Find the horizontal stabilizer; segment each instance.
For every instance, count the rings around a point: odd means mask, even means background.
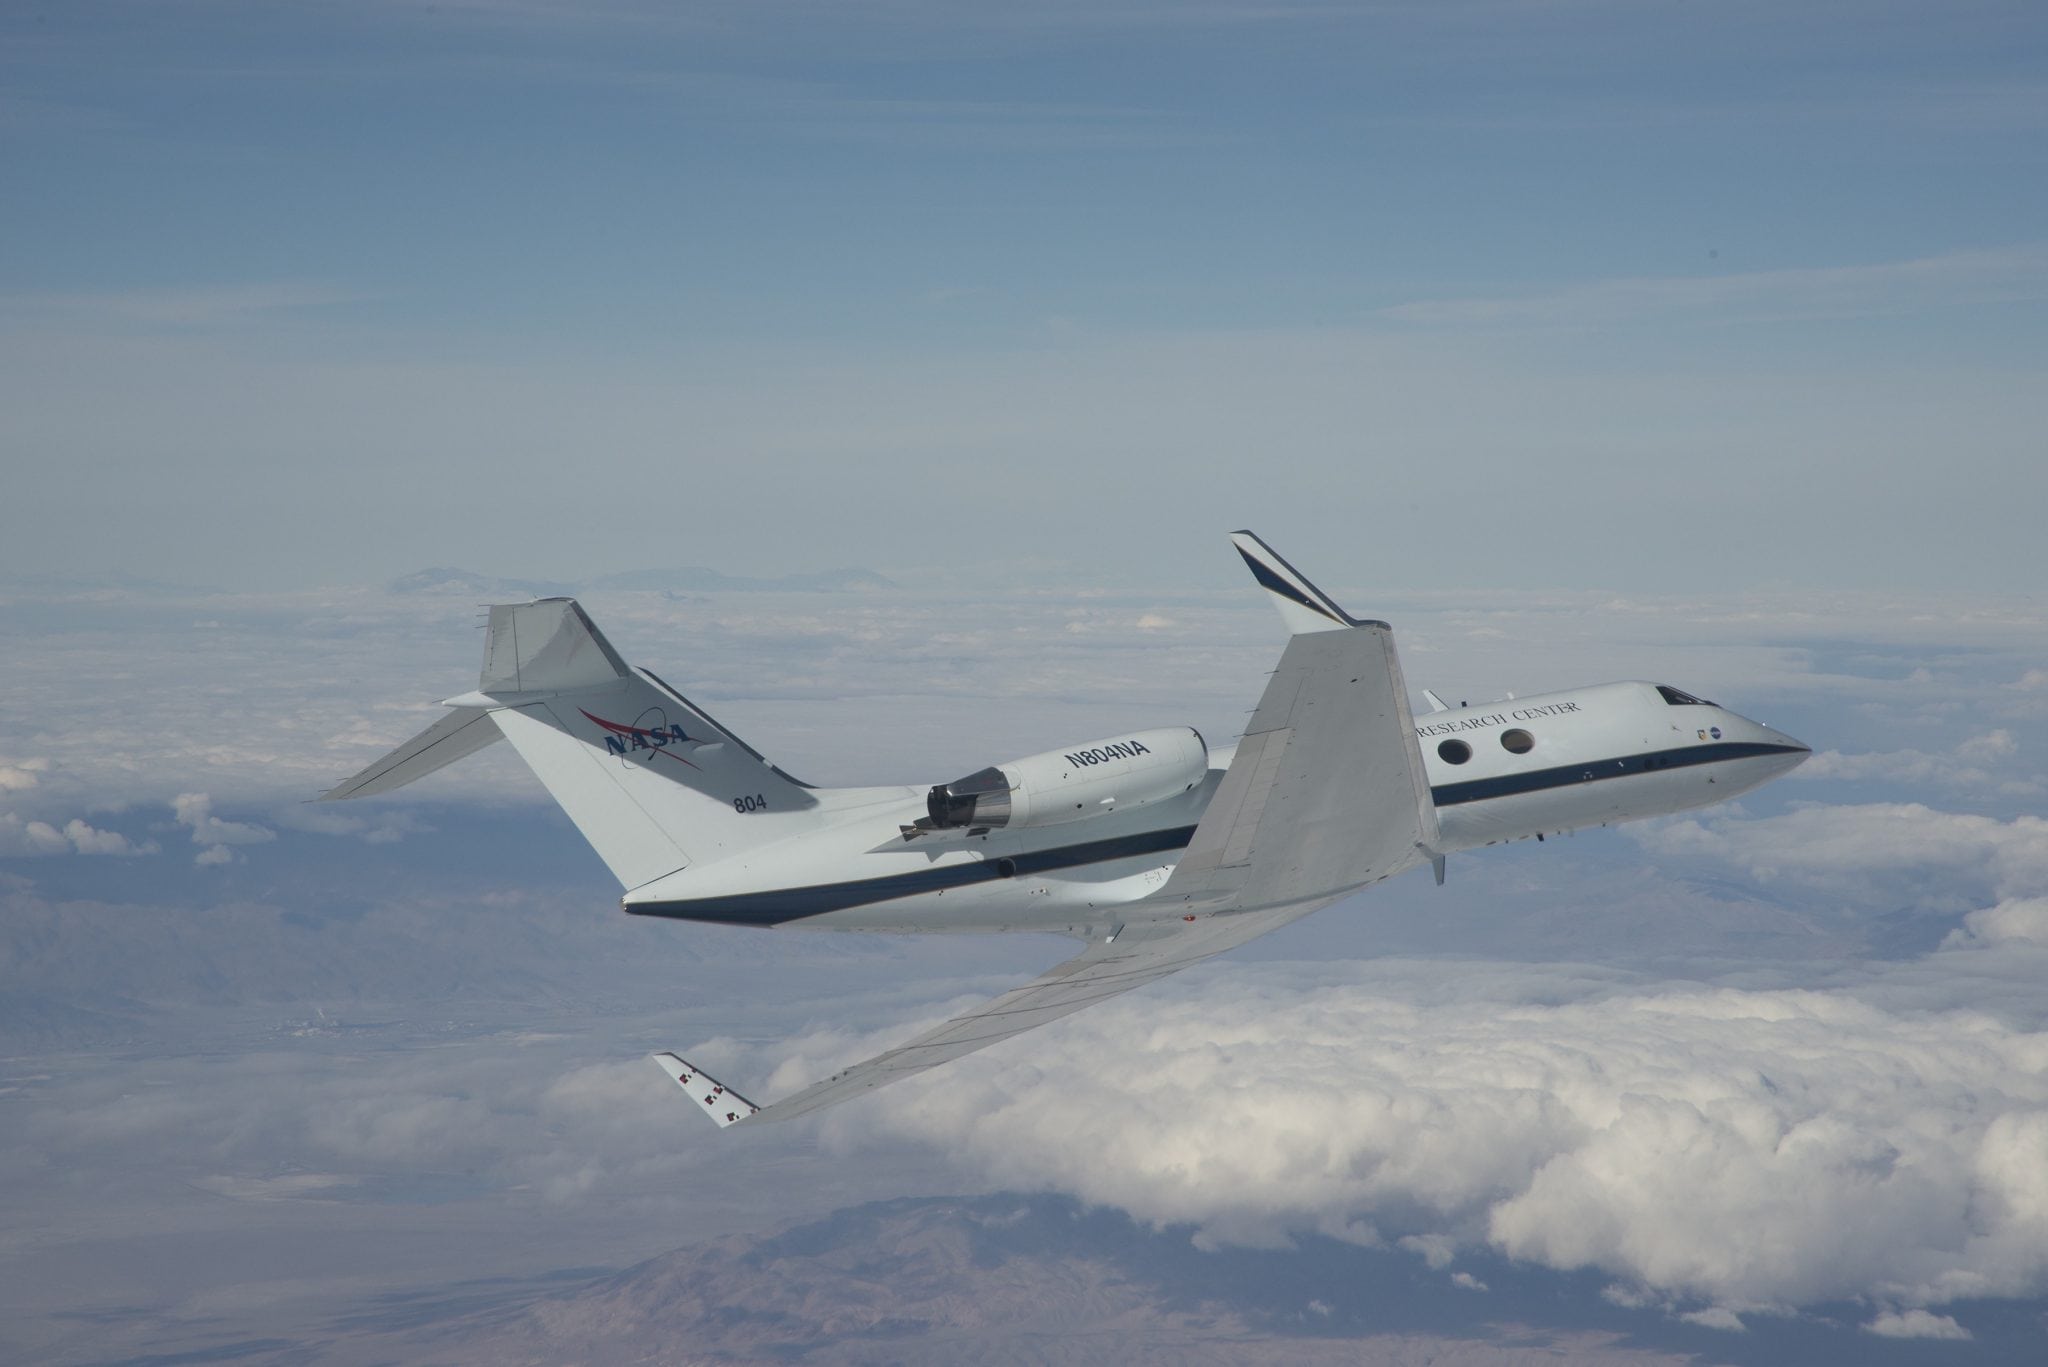
[[[322,796],[329,800],[388,792],[506,737],[625,888],[634,890],[692,865],[707,864],[818,828],[827,821],[818,794],[773,765],[649,671],[630,669],[574,599],[558,598],[490,607],[479,689],[444,701],[450,712],[442,721]]]
[[[418,735],[321,795],[321,801],[371,796],[395,790],[485,748],[503,736],[487,709],[479,707],[458,707]]]
[[[484,693],[560,692],[607,685],[630,676],[631,671],[572,598],[550,598],[527,603],[490,606],[485,659],[478,688]]]
[[[723,1129],[755,1114],[760,1109],[735,1092],[731,1091],[673,1052],[657,1052],[650,1057],[678,1086]]]

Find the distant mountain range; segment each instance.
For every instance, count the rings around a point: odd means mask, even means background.
[[[454,567],[431,567],[397,578],[387,587],[394,594],[461,593],[484,598],[547,597],[594,591],[709,592],[783,591],[812,592],[872,592],[898,589],[897,583],[872,570],[856,567],[773,577],[734,576],[708,567],[690,566],[614,573],[579,582],[496,577]]]
[[[1595,1327],[1533,1329],[1529,1312],[1556,1314],[1564,1278],[1542,1273],[1523,1294],[1483,1296],[1461,1289],[1412,1254],[1304,1235],[1291,1249],[1203,1252],[1185,1227],[1152,1230],[1119,1213],[1056,1196],[1006,1194],[966,1198],[909,1198],[854,1207],[768,1234],[719,1237],[553,1293],[477,1297],[475,1310],[430,1320],[416,1303],[350,1317],[355,1334],[327,1339],[328,1361],[427,1360],[458,1367],[503,1363],[577,1362],[589,1367],[665,1364],[859,1364],[865,1367],[1048,1367],[1281,1367],[1671,1367],[1682,1367],[1718,1336],[1680,1324],[1677,1344],[1628,1343],[1630,1329],[1667,1327],[1656,1312],[1618,1310],[1580,1287]],[[1491,1259],[1484,1270],[1498,1280],[1508,1267]]]

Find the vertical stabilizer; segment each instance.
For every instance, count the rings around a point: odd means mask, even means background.
[[[573,599],[556,598],[490,608],[479,691],[449,700],[452,716],[329,793],[336,798],[388,791],[479,748],[502,733],[621,882],[629,890],[694,864],[712,863],[819,824],[819,804],[811,789],[791,778],[648,671],[629,667]]]

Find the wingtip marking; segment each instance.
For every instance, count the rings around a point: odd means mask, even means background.
[[[1309,609],[1328,619],[1341,625],[1349,625],[1348,621],[1332,610],[1332,606],[1311,597],[1300,588],[1286,580],[1270,565],[1252,554],[1241,545],[1236,547],[1258,583],[1269,591]]]

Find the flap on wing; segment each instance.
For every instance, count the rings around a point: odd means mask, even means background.
[[[432,726],[320,796],[321,801],[369,796],[395,790],[480,750],[501,738],[502,734],[486,707],[456,707]]]

